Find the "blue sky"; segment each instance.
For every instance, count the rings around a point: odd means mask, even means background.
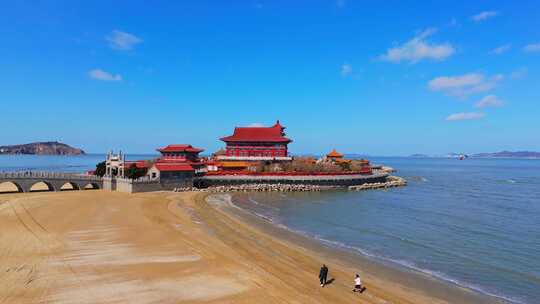
[[[414,153],[480,152],[503,150],[540,150],[540,4],[536,1],[439,1],[421,4],[416,1],[327,1],[5,1],[0,4],[0,97],[3,129],[0,135],[0,145],[57,139],[92,153],[121,148],[129,153],[152,153],[156,147],[172,143],[188,143],[213,151],[223,145],[217,138],[231,134],[234,126],[257,124],[271,125],[279,118],[294,141],[290,146],[292,153],[322,153],[335,147],[341,152],[380,155],[406,155]]]

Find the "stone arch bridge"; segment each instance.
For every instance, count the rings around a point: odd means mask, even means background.
[[[6,183],[10,183],[16,186],[18,192],[30,192],[33,186],[41,182],[47,185],[49,191],[62,191],[64,186],[69,185],[71,190],[98,189],[102,189],[103,185],[102,177],[86,175],[69,173],[45,172],[8,172],[6,173],[0,173],[0,184]]]

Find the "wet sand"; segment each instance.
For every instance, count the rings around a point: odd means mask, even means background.
[[[492,301],[466,290],[451,287],[419,274],[401,272],[348,253],[325,247],[308,239],[272,226],[221,201],[205,200],[205,195],[200,193],[163,193],[128,194],[100,191],[75,191],[54,193],[0,194],[0,299],[0,303],[486,303]],[[329,277],[335,280],[323,289],[319,286],[317,275],[321,263],[326,263],[330,269]],[[354,272],[360,272],[367,289],[363,294],[351,293]]]

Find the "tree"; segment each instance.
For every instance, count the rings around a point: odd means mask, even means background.
[[[106,163],[104,160],[96,165],[95,174],[96,175],[100,177],[103,177],[105,175],[106,171]]]
[[[345,171],[351,171],[351,166],[350,162],[342,162],[338,163],[338,164],[344,172]]]
[[[137,179],[147,174],[147,168],[137,168],[136,164],[132,164],[125,172],[126,177],[130,178],[131,179]]]
[[[107,162],[103,161],[97,164],[96,165],[95,173],[93,173],[97,176],[102,177],[106,174],[106,163]],[[118,171],[118,169],[117,168],[113,168],[112,171],[112,175],[115,176],[117,175]]]

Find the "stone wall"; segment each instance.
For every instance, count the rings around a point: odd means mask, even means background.
[[[111,191],[115,191],[116,189],[116,179],[114,179],[110,177],[103,177],[103,190]]]
[[[174,189],[181,188],[193,187],[193,178],[165,179],[152,179],[144,177],[139,179],[135,180],[124,178],[114,178],[111,182],[113,190],[121,192],[130,193],[146,192],[159,191],[173,191]],[[105,183],[108,184],[109,182]]]
[[[143,179],[133,180],[125,178],[116,178],[116,191],[127,193],[149,192],[165,190],[160,183],[159,180],[154,180],[142,178]]]
[[[161,191],[165,190],[159,182],[157,183],[133,183],[132,186],[132,193],[146,192]]]
[[[220,175],[212,176],[210,175],[198,178],[194,181],[195,185],[200,188],[222,186],[257,184],[278,184],[301,185],[332,186],[344,187],[369,183],[385,182],[388,175],[384,171],[376,174],[366,175],[357,174],[351,175]]]
[[[162,190],[166,190],[171,191],[177,188],[193,187],[194,183],[194,181],[193,177],[188,177],[190,178],[169,179],[161,179],[161,182]]]

